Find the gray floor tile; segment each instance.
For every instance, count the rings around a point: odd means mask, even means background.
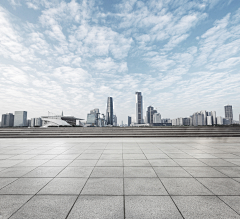
[[[233,209],[239,214],[240,214],[240,196],[220,196],[218,197],[222,200]]]
[[[101,154],[82,154],[76,159],[87,160],[89,159],[90,160],[96,160],[100,158]]]
[[[183,215],[185,219],[191,219],[195,218],[200,219],[209,219],[207,218],[216,219],[239,219],[240,217],[237,213],[236,213],[219,199],[217,197],[209,196],[174,196],[172,197],[174,201]]]
[[[123,195],[123,178],[90,178],[85,185],[81,194],[90,195]]]
[[[36,177],[40,178],[49,177],[54,177],[65,167],[44,167],[40,166],[42,167],[38,167],[25,175],[22,177]]]
[[[194,157],[190,155],[185,153],[167,153],[168,157],[173,158],[180,158],[178,159],[182,158],[180,159],[190,158],[190,159]]]
[[[162,184],[158,178],[125,178],[124,181],[124,189],[125,195],[150,195],[148,196],[155,195],[168,195]]]
[[[18,179],[16,178],[0,178],[0,189],[1,189],[14,181]]]
[[[123,154],[123,159],[128,159],[126,160],[132,159],[136,159],[136,160],[140,159],[141,160],[146,159],[145,155],[143,154]]]
[[[50,178],[20,178],[7,186],[0,190],[0,194],[35,194],[52,179]]]
[[[23,205],[33,196],[30,195],[0,195],[0,218],[2,219],[6,219],[8,218],[15,212]]]
[[[122,154],[102,154],[100,158],[100,160],[122,160],[123,157]]]
[[[204,185],[211,191],[216,195],[240,195],[240,183],[237,182],[232,179],[228,178],[198,178],[198,182],[199,181]]]
[[[126,196],[125,199],[125,206],[126,218],[131,219],[146,219],[155,218],[178,219],[182,218],[181,214],[179,212],[169,196]]]
[[[145,152],[145,156],[148,158],[146,159],[164,159],[164,158],[168,159],[170,157],[165,154],[146,154]]]
[[[185,170],[194,177],[227,177],[227,176],[216,170],[211,167],[184,167]]]
[[[144,167],[145,166],[151,166],[148,160],[124,160],[123,163],[124,161],[124,166],[129,166],[133,167],[136,166],[140,166]]]
[[[38,194],[48,194],[46,195],[55,194],[78,195],[82,189],[87,179],[88,178],[55,178],[50,182],[43,188],[40,190]]]
[[[31,167],[35,167],[40,166],[48,161],[49,160],[27,160],[25,161],[20,163],[16,166],[22,166]]]
[[[94,167],[67,167],[64,169],[55,177],[68,177],[72,178],[77,177],[85,177],[85,178],[89,177]]]
[[[152,167],[124,167],[124,177],[157,177],[157,176]]]
[[[191,178],[161,178],[161,180],[163,184],[171,196],[172,195],[213,195],[211,192],[195,179]]]
[[[28,173],[37,167],[11,167],[9,168],[8,168],[0,172],[0,177],[20,177]]]
[[[101,219],[108,219],[112,218],[117,219],[122,219],[124,218],[124,214],[123,197],[121,196],[80,196],[74,206],[68,218],[69,219],[74,219],[78,218],[87,219],[92,219],[96,218]]]
[[[240,166],[240,159],[224,159],[227,161],[233,164]]]
[[[179,166],[176,162],[171,159],[160,159],[158,160],[148,160],[151,165],[154,166]]]
[[[240,167],[236,167],[237,166],[233,167],[216,167],[214,168],[226,175],[230,177],[240,177]]]
[[[172,159],[181,166],[207,166],[206,164],[196,159]]]
[[[91,177],[123,177],[123,167],[95,167],[92,172],[90,176]]]
[[[42,166],[55,167],[53,166],[58,167],[64,167],[68,165],[73,161],[71,160],[51,160],[47,162],[42,165]]]
[[[123,165],[123,161],[121,160],[99,160],[96,165],[97,166],[109,166],[113,167],[117,166],[122,167]]]
[[[225,160],[221,159],[198,159],[200,160],[204,163],[208,165],[209,166],[236,166],[236,165]]]
[[[89,167],[94,166],[95,166],[97,162],[97,160],[74,160],[73,162],[68,165],[71,166],[79,167],[86,166],[91,166]]]
[[[61,219],[65,219],[67,215],[74,203],[77,197],[78,196],[62,196],[50,195],[52,196],[44,195],[39,195],[35,196],[28,202],[18,211],[10,218],[13,219]]]
[[[155,172],[157,173],[158,177],[162,178],[169,177],[192,177],[188,172],[181,167],[154,167]]]
[[[18,164],[18,165],[23,162],[25,161],[23,160],[0,160],[0,167],[10,167],[14,166]]]

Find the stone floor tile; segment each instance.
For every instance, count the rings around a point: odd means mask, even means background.
[[[51,160],[47,162],[42,165],[42,166],[51,167],[55,167],[53,166],[58,167],[64,167],[68,165],[73,161],[71,160]]]
[[[82,160],[96,160],[100,158],[101,154],[81,154],[80,157],[79,155],[77,159]]]
[[[123,178],[89,178],[81,193],[81,194],[88,195],[123,195]]]
[[[69,166],[80,167],[87,166],[91,167],[96,165],[97,161],[98,160],[74,160],[73,162],[69,164]]]
[[[164,159],[164,158],[168,159],[170,157],[165,154],[146,154],[145,152],[145,156],[148,158],[146,159]]]
[[[0,172],[0,177],[21,177],[26,174],[30,172],[31,171],[37,167],[11,167],[9,168],[8,168]]]
[[[185,153],[167,153],[168,157],[173,158],[171,159],[175,158],[176,160],[176,158],[183,159],[188,159],[189,158],[190,159],[194,157],[190,155]]]
[[[239,183],[232,179],[228,178],[198,178],[198,182],[199,181],[211,191],[216,195],[240,195],[240,183]]]
[[[148,196],[155,195],[168,195],[168,194],[162,184],[158,178],[125,178],[124,181],[124,189],[125,195],[150,195]]]
[[[52,178],[56,176],[64,167],[44,167],[40,166],[42,167],[38,167],[25,175],[22,177],[32,177],[43,178],[52,177]]]
[[[211,192],[195,179],[191,178],[161,178],[161,180],[163,184],[171,196],[172,195],[213,195]]]
[[[56,177],[71,177],[69,178],[81,177],[85,178],[89,177],[94,167],[67,167],[63,169]]]
[[[212,196],[174,196],[172,197],[177,206],[185,219],[194,219],[192,218],[200,219],[221,219],[219,218],[226,219],[239,219],[240,217],[240,216],[225,204],[219,198]]]
[[[202,162],[197,159],[172,159],[181,166],[207,166],[206,164]]]
[[[91,177],[103,177],[101,178],[106,177],[123,177],[123,167],[95,167],[92,172],[90,176]]]
[[[23,205],[33,196],[30,195],[0,195],[0,218],[2,219],[6,219],[8,218],[15,212]]]
[[[22,166],[31,167],[35,167],[40,166],[48,161],[49,160],[35,160],[31,159],[33,160],[27,160],[18,164],[17,166]]]
[[[88,178],[55,178],[50,182],[43,188],[37,193],[40,194],[45,194],[49,195],[52,194],[71,195],[78,195],[82,189],[87,179]]]
[[[123,154],[123,159],[129,160],[130,159],[134,159],[139,160],[137,159],[141,160],[146,159],[145,155],[143,154]]]
[[[50,178],[20,178],[7,186],[0,190],[0,194],[35,194],[52,179]]]
[[[123,160],[124,166],[131,166],[129,167],[140,166],[144,167],[147,166],[151,166],[151,165],[148,160]]]
[[[23,162],[25,161],[23,160],[0,160],[0,167],[3,167],[1,168],[6,167],[11,167],[17,165],[18,165]]]
[[[221,159],[198,159],[209,166],[236,166],[236,165],[225,160]]]
[[[182,218],[181,214],[179,212],[169,196],[126,196],[125,199],[125,208],[126,218],[129,219],[146,219],[155,218],[178,219]]]
[[[240,196],[220,196],[218,197],[222,200],[229,206],[233,209],[239,214],[240,214]]]
[[[211,167],[184,167],[185,170],[194,177],[228,177],[215,169]]]
[[[100,158],[100,160],[122,160],[123,156],[122,154],[102,154]]]
[[[214,168],[226,175],[230,177],[240,177],[240,167],[239,167],[233,166],[235,167],[216,167]]]
[[[170,166],[179,166],[176,162],[171,159],[165,159],[151,160],[152,159],[148,160],[151,165],[154,166],[164,166],[162,167],[167,166],[165,167]]]
[[[154,169],[159,178],[172,177],[174,178],[179,177],[192,177],[188,172],[181,167],[154,167]]]
[[[124,167],[124,177],[157,177],[157,176],[155,172],[152,167]]]
[[[121,160],[99,160],[96,165],[97,166],[107,166],[116,167],[114,166],[118,167],[122,167],[123,165],[123,161]]]
[[[87,219],[92,219],[96,218],[101,219],[111,219],[109,218],[118,219],[124,219],[124,214],[123,197],[121,196],[80,196],[78,199],[69,215],[68,219],[74,219],[78,218]]]
[[[18,179],[16,178],[0,178],[0,189],[1,189],[14,181]]]
[[[50,195],[52,196],[44,195],[36,195],[11,217],[11,219],[61,219],[65,219],[74,203],[77,197],[78,196],[64,196]]]

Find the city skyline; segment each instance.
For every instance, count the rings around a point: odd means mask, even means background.
[[[200,110],[216,111],[218,115],[224,116],[223,106],[229,104],[233,106],[234,120],[238,120],[240,112],[240,42],[240,0],[217,0],[213,1],[205,0],[194,1],[186,0],[152,1],[112,1],[108,0],[96,1],[65,1],[3,0],[0,4],[0,114],[17,111],[25,110],[29,112],[29,118],[37,117],[47,111],[59,113],[63,110],[66,114],[85,119],[90,109],[98,108],[102,112],[106,112],[106,97],[114,97],[114,114],[126,124],[128,116],[135,120],[135,91],[141,91],[143,96],[143,117],[148,106],[154,106],[163,118],[186,117]]]

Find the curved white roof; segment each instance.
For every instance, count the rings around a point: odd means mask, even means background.
[[[43,127],[56,126],[71,126],[70,124],[63,120],[59,119],[42,118],[42,120],[48,122],[47,124],[43,125]]]

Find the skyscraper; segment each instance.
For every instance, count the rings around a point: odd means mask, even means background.
[[[15,111],[14,122],[14,126],[17,127],[24,127],[28,126],[27,119],[27,111]]]
[[[230,120],[230,124],[234,123],[233,122],[233,116],[232,105],[226,105],[225,107],[224,105],[225,113],[225,119],[226,119]]]
[[[143,122],[143,104],[141,92],[135,92],[136,100],[136,123],[138,124],[142,124]]]
[[[14,115],[11,113],[5,113],[7,114],[3,114],[2,117],[2,121],[1,126],[4,127],[13,127],[14,121]]]
[[[130,115],[129,117],[128,115],[128,126],[130,126],[132,122],[131,119]]]
[[[112,97],[108,97],[107,102],[106,118],[107,125],[113,125],[113,99]]]
[[[153,123],[161,123],[161,114],[159,113],[154,113],[153,116]]]
[[[148,120],[144,122],[147,123],[152,124],[153,122],[153,116],[156,112],[157,114],[157,110],[154,110],[154,107],[150,106],[148,108],[147,106],[146,116],[146,120]]]

